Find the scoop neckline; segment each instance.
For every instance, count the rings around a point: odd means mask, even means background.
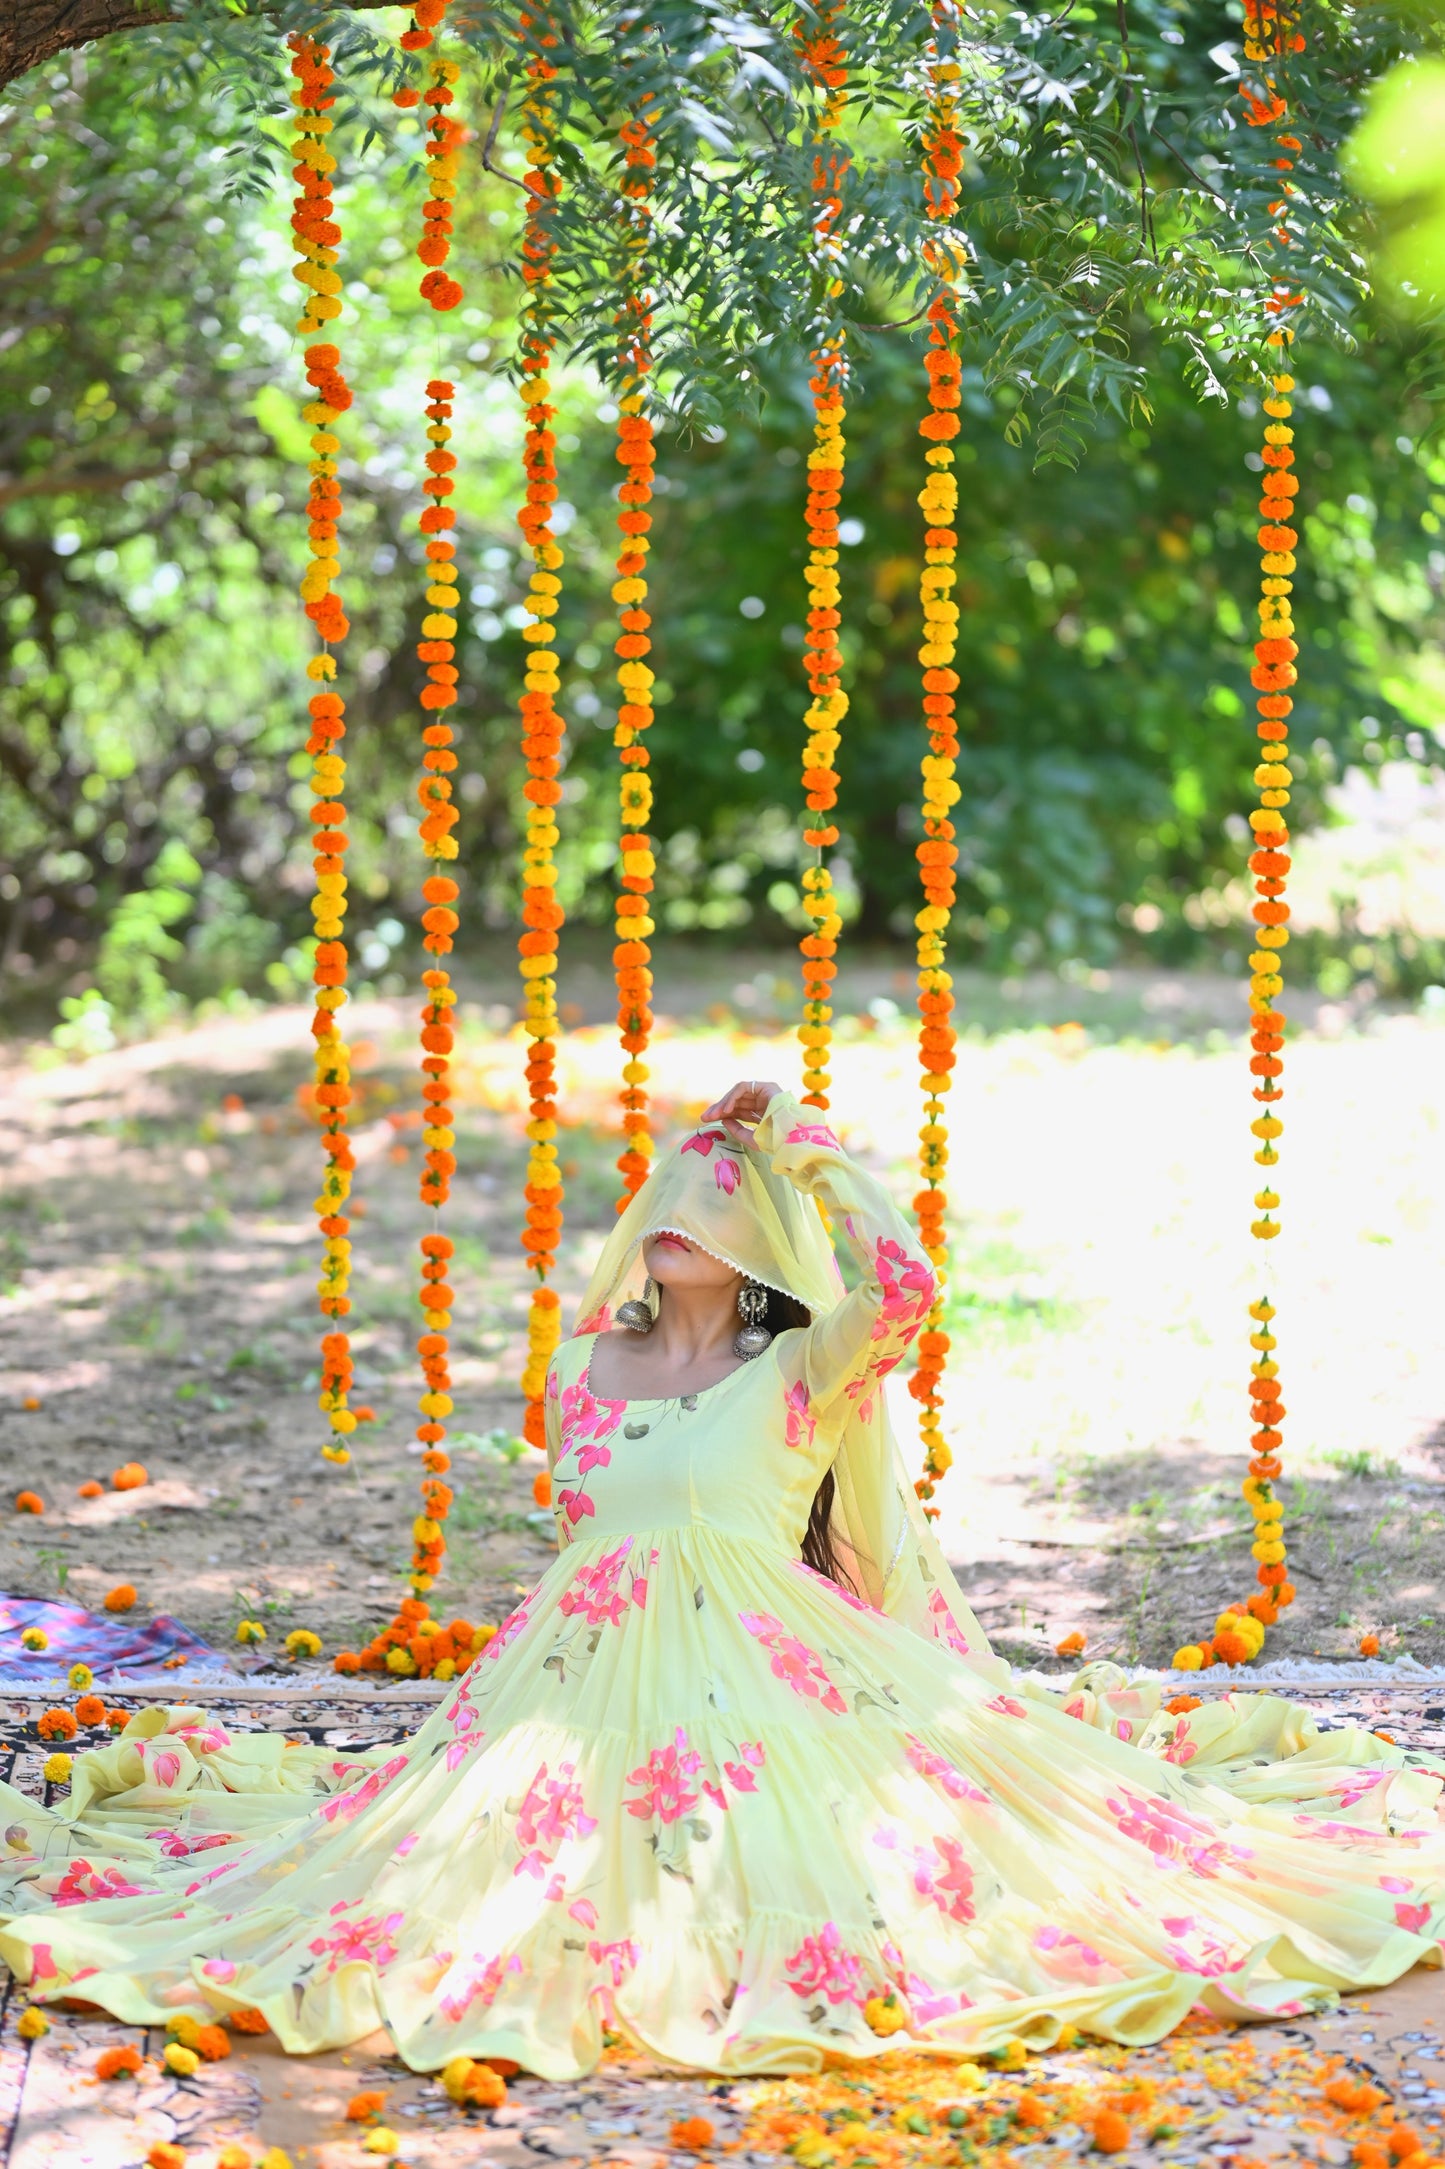
[[[599,1328],[591,1335],[592,1343],[581,1379],[582,1386],[594,1399],[616,1407],[660,1406],[672,1401],[695,1400],[718,1390],[729,1383],[741,1373],[754,1368],[758,1358],[743,1359],[737,1366],[711,1385],[684,1393],[676,1393],[666,1396],[645,1396],[623,1397],[599,1394],[591,1384],[590,1373],[592,1353],[603,1329]]]

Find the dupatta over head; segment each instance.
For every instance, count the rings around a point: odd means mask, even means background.
[[[899,1248],[922,1259],[914,1236],[874,1180],[843,1158],[832,1133],[813,1111],[779,1094],[746,1144],[714,1124],[698,1129],[664,1154],[609,1233],[587,1285],[573,1335],[610,1329],[620,1300],[642,1292],[642,1245],[661,1230],[676,1232],[753,1280],[798,1300],[818,1322],[847,1299],[845,1285],[817,1199],[775,1164],[797,1158],[799,1145],[818,1148],[806,1177],[824,1192],[857,1186],[896,1228]],[[994,1656],[916,1497],[892,1429],[882,1387],[845,1403],[828,1431],[836,1489],[829,1528],[834,1545],[859,1594],[873,1607],[950,1646],[991,1678],[1007,1679],[1008,1666]],[[789,1345],[804,1335],[790,1329],[758,1361],[778,1360],[790,1376],[798,1368]],[[787,1118],[773,1152],[774,1115]]]

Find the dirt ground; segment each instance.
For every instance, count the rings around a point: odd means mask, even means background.
[[[198,1631],[228,1643],[241,1616],[318,1630],[329,1653],[376,1631],[400,1595],[419,1467],[408,1451],[414,1395],[417,1126],[411,1000],[384,993],[348,1012],[357,1052],[356,1396],[377,1410],[349,1472],[320,1461],[314,1294],[317,1133],[298,1095],[308,1078],[307,1012],[283,1007],[218,1018],[83,1061],[12,1043],[0,1063],[0,1481],[42,1493],[42,1518],[0,1511],[0,1590],[93,1604],[120,1579]],[[988,1628],[1012,1657],[1053,1662],[1052,1641],[1081,1628],[1092,1654],[1158,1662],[1251,1587],[1247,1513],[1238,1494],[1248,1436],[1245,1304],[1256,1291],[1242,997],[1223,981],[1095,976],[960,987],[972,1023],[955,1090],[953,1357],[948,1416],[958,1464],[944,1489],[941,1533]],[[1299,1598],[1270,1655],[1353,1654],[1364,1629],[1427,1663],[1445,1661],[1445,1338],[1438,1319],[1445,1255],[1445,1031],[1429,1020],[1295,1001],[1283,1174],[1285,1235],[1272,1259],[1287,1404],[1288,1528]],[[509,981],[477,975],[463,1011],[458,1175],[447,1223],[456,1241],[456,1500],[437,1611],[497,1620],[551,1555],[550,1519],[532,1505],[533,1456],[512,1456],[526,1287],[516,1239],[522,1174],[519,1042]],[[663,958],[655,1086],[667,1122],[685,1120],[736,1075],[797,1078],[787,957],[695,958]],[[916,1099],[899,960],[861,958],[844,975],[834,1103],[844,1139],[908,1197]],[[583,957],[568,977],[565,1302],[576,1295],[612,1212],[615,1061],[603,973]],[[82,1502],[76,1487],[134,1458],[151,1472],[147,1489]],[[910,1402],[900,1393],[894,1412],[910,1463],[917,1457]]]

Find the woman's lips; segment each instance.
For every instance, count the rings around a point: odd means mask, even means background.
[[[675,1248],[687,1254],[691,1248],[682,1238],[666,1232],[657,1234],[655,1241],[656,1246],[666,1246]]]

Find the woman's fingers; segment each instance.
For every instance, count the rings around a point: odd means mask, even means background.
[[[731,1130],[737,1125],[752,1125],[760,1121],[770,1100],[782,1089],[772,1081],[746,1080],[735,1084],[706,1110],[701,1119],[705,1122],[721,1122]]]

